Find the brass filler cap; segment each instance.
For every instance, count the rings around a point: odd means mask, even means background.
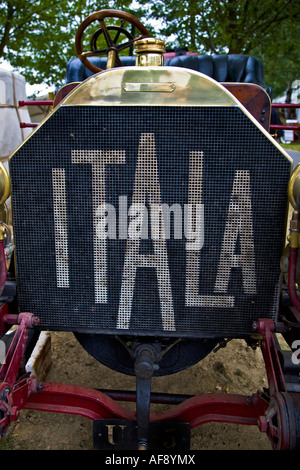
[[[164,63],[164,58],[165,48],[166,42],[158,39],[148,37],[135,41],[135,53],[137,54],[136,65],[141,66],[162,66]]]

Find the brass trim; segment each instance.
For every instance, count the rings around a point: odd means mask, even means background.
[[[110,106],[129,105],[174,106],[235,106],[239,104],[232,94],[219,83],[204,74],[189,69],[178,67],[167,67],[163,66],[155,67],[129,67],[120,67],[103,71],[96,74],[87,79],[80,85],[62,102],[62,106],[72,106],[76,105],[93,106],[109,105]],[[145,94],[144,90],[134,93],[127,93],[124,89],[124,83],[128,83],[143,84],[172,83],[176,87],[173,93],[167,93]]]
[[[163,53],[165,52],[165,47],[166,43],[165,41],[149,37],[145,37],[137,40],[134,42],[135,48],[135,53],[138,54],[141,52],[156,52],[164,54]]]
[[[0,188],[2,195],[0,201],[0,206],[7,200],[10,195],[10,178],[6,169],[2,163],[0,161],[0,172],[3,178],[3,184],[1,184],[1,188]]]
[[[127,92],[166,92],[171,93],[175,91],[176,87],[177,86],[173,83],[131,83],[125,82],[123,85],[123,90]]]
[[[106,68],[109,69],[113,68],[115,66],[115,62],[117,55],[117,51],[114,49],[110,49],[108,53],[107,59],[107,63]]]
[[[240,108],[291,164],[291,173],[293,169],[293,159],[283,148],[264,128],[252,115],[222,84],[199,72],[179,67],[120,67],[102,71],[93,75],[82,82],[61,101],[41,122],[10,156],[9,161],[18,150],[61,106],[118,106],[122,105],[131,106],[215,106],[236,106]],[[122,84],[127,83],[159,83],[173,82],[176,88],[173,93],[146,93],[142,91],[134,93],[125,92]]]
[[[148,38],[143,38],[139,40],[135,41],[135,52],[137,56],[136,59],[136,66],[164,66],[164,55],[166,42],[153,38],[146,37]]]
[[[295,184],[297,180],[297,178],[300,173],[300,164],[298,164],[292,174],[288,185],[288,197],[290,202],[292,206],[295,210],[299,210],[299,207],[295,199],[294,194]],[[300,198],[299,196],[299,200],[300,202]]]
[[[295,210],[292,215],[292,217],[290,221],[290,230],[288,239],[290,248],[299,248],[299,240],[300,226],[299,211]]]
[[[5,203],[0,206],[0,223],[3,222],[6,224],[8,223],[9,215],[8,208],[6,204]]]

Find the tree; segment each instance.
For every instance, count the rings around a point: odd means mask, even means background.
[[[299,59],[300,43],[299,27],[300,15],[300,0],[182,0],[178,2],[174,0],[140,0],[140,4],[149,4],[148,18],[152,17],[160,20],[162,24],[159,34],[163,38],[173,38],[172,42],[168,42],[168,47],[187,47],[191,51],[211,54],[230,53],[256,55],[262,59],[269,85],[276,89],[276,93],[285,89],[287,83],[296,79],[300,69]]]
[[[101,3],[100,9],[98,0],[5,0],[0,3],[0,60],[6,60],[24,75],[28,83],[32,84],[44,82],[49,85],[62,85],[65,75],[66,65],[72,56],[76,55],[74,44],[76,30],[80,24],[88,15],[101,9],[110,8],[123,9],[130,12],[129,6],[132,0],[112,1],[107,0]]]
[[[294,23],[300,20],[300,5],[298,0],[240,0],[183,0],[179,2],[172,0],[140,0],[141,4],[150,6],[147,18],[155,18],[162,21],[162,27],[159,33],[167,38],[175,35],[174,43],[181,46],[188,46],[197,50],[216,54],[224,52],[242,54],[247,54],[264,41],[267,35],[271,35],[275,40],[279,28],[286,22],[293,18]]]
[[[300,23],[289,20],[284,28],[280,28],[277,33],[277,40],[276,42],[270,39],[268,47],[258,46],[253,50],[253,54],[259,56],[264,66],[266,83],[271,85],[273,89],[273,97],[275,98],[279,95],[286,94],[285,102],[290,102],[291,96],[291,89],[293,81],[300,78]]]
[[[151,31],[150,23],[157,19],[154,28],[156,36],[167,40],[168,47],[187,47],[191,51],[211,54],[232,53],[257,55],[262,60],[265,69],[267,84],[275,89],[275,94],[285,90],[288,83],[298,78],[300,41],[299,27],[300,21],[300,0],[180,0],[139,0],[138,9],[130,10],[132,0],[104,0],[99,8],[99,2],[95,0],[7,0],[0,2],[0,59],[6,59],[23,74],[30,84],[45,82],[50,85],[61,85],[64,79],[67,61],[76,54],[74,45],[75,33],[80,23],[90,14],[100,9],[113,8],[130,12],[139,18]]]

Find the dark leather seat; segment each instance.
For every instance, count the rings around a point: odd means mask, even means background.
[[[197,71],[205,74],[219,82],[251,83],[259,85],[267,91],[271,97],[271,89],[266,86],[265,82],[263,66],[261,62],[258,58],[253,56],[233,54],[225,55],[190,55],[186,54],[165,59],[165,65],[170,66],[183,67]],[[76,82],[80,82],[94,74],[90,70],[86,68],[78,58],[73,58],[67,63],[66,83]],[[102,69],[106,69],[106,57],[93,57],[88,59],[95,65]],[[134,66],[136,58],[132,56],[122,56],[121,60],[124,66]]]
[[[197,56],[193,55],[184,55],[171,58],[166,61],[166,65],[183,67],[195,70],[209,76],[219,82],[253,83],[266,88],[262,63],[258,58],[252,56],[244,55],[231,54],[229,55],[201,55]]]
[[[73,58],[68,62],[67,67],[65,83],[80,82],[93,75],[94,73],[87,68],[82,63],[79,58]],[[101,69],[106,69],[106,65],[107,59],[106,57],[92,57],[88,60],[94,65],[95,65]],[[122,56],[121,60],[124,66],[135,66],[136,58],[132,56]]]

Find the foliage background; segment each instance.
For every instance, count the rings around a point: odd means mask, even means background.
[[[267,85],[273,88],[275,96],[290,90],[291,83],[296,79],[300,79],[300,0],[180,0],[142,0],[138,2],[130,0],[104,0],[101,4],[95,0],[5,0],[0,3],[0,61],[6,60],[17,70],[24,75],[28,83],[44,83],[48,85],[62,86],[64,80],[67,62],[76,54],[74,44],[75,33],[80,23],[90,14],[101,9],[112,8],[129,12],[140,18],[155,36],[167,40],[169,48],[186,47],[191,51],[209,54],[234,53],[255,55],[263,61]]]

